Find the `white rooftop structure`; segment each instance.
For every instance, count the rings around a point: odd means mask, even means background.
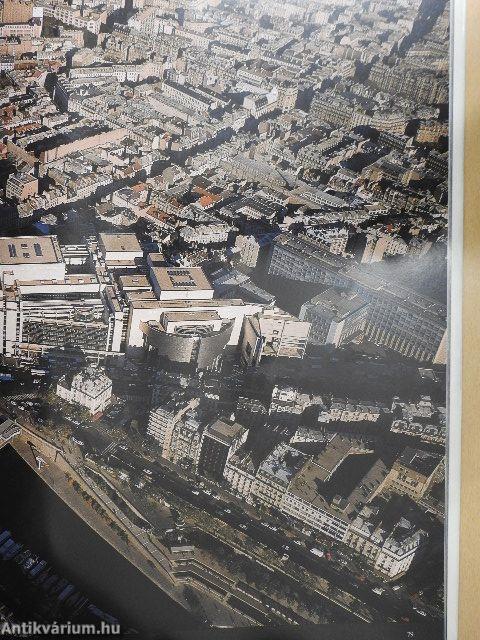
[[[205,300],[212,299],[214,294],[213,288],[201,268],[197,267],[190,268],[178,267],[153,267],[150,272],[153,286],[156,295],[159,300]]]
[[[16,280],[30,281],[43,280],[63,280],[65,276],[65,265],[58,241],[56,236],[21,236],[17,237],[0,237],[0,273],[2,281],[9,286]]]
[[[57,395],[68,402],[79,404],[87,408],[91,415],[95,415],[103,412],[109,404],[112,394],[112,380],[101,371],[92,367],[89,367],[72,376],[68,374],[62,377],[57,384]]]
[[[106,262],[115,261],[132,261],[143,256],[143,251],[137,238],[134,233],[99,233],[99,247],[102,255]]]

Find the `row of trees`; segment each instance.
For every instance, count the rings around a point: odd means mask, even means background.
[[[295,578],[291,578],[278,572],[271,571],[251,558],[236,552],[227,545],[204,532],[197,530],[191,534],[195,544],[203,548],[213,555],[220,565],[226,569],[230,575],[237,576],[253,587],[267,599],[271,598],[279,603],[283,603],[294,611],[298,611],[300,615],[305,615],[319,622],[327,622],[334,619],[333,613],[328,603],[307,586],[307,576],[300,571]],[[326,589],[334,595],[335,588],[326,582]]]
[[[124,529],[118,525],[115,521],[112,520],[105,509],[91,494],[81,487],[80,483],[67,472],[65,475],[68,482],[77,493],[79,493],[86,503],[90,506],[105,520],[107,525],[128,545],[129,541],[128,536]]]

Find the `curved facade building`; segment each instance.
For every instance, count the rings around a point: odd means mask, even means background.
[[[221,320],[216,314],[205,313],[201,314],[165,314],[160,322],[152,321],[145,323],[141,323],[141,329],[144,335],[146,349],[155,351],[160,358],[165,358],[171,363],[189,365],[198,369],[205,369],[211,367],[222,353],[229,341],[234,327],[234,320]],[[183,318],[173,317],[178,316],[194,315],[195,317]]]

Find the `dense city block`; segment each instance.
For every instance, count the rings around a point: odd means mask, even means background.
[[[60,469],[55,481],[86,521],[121,552],[126,544],[148,567],[143,570],[204,624],[229,627],[355,621],[442,625],[443,616],[443,547],[445,503],[448,187],[448,66],[449,8],[446,0],[193,0],[4,0],[0,8],[0,444],[17,448],[46,479]],[[0,541],[18,546],[0,546],[0,565],[10,566],[22,548],[18,535],[7,534],[0,520]],[[0,620],[20,616],[0,592]]]

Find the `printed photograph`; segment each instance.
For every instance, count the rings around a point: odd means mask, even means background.
[[[7,637],[98,636],[159,640],[262,639],[440,640],[444,637],[448,323],[450,5],[445,0],[0,0],[0,635]]]

